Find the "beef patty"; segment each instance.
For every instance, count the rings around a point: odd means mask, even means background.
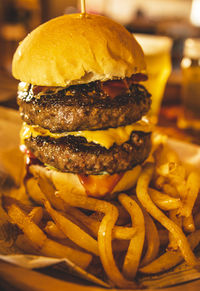
[[[150,95],[143,85],[132,83],[129,88],[114,98],[109,97],[102,88],[101,82],[97,81],[87,84],[73,86],[63,89],[63,88],[54,90],[49,87],[42,87],[30,85],[27,91],[18,91],[18,103],[20,107],[20,112],[23,120],[29,124],[34,124],[50,130],[52,132],[58,132],[84,130],[95,129],[100,129],[123,126],[140,120],[143,115],[147,113],[150,108],[151,102]],[[43,88],[49,88],[44,90]]]
[[[98,174],[104,172],[111,174],[123,171],[126,171],[143,162],[148,157],[151,147],[151,133],[137,132],[132,132],[130,139],[126,142],[119,146],[119,145],[114,144],[109,150],[95,143],[88,143],[84,137],[80,137],[68,136],[57,139],[55,139],[48,137],[39,136],[35,138],[31,137],[25,140],[25,144],[30,151],[43,163],[54,167],[63,172],[81,173],[88,174]]]

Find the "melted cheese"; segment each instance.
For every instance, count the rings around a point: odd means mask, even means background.
[[[53,133],[48,130],[35,125],[31,126],[24,123],[21,131],[21,143],[23,144],[25,139],[32,137],[43,136],[49,136],[53,138],[59,138],[64,137],[69,135],[85,137],[88,142],[92,142],[100,145],[108,149],[115,143],[118,145],[120,145],[129,140],[132,131],[136,131],[151,132],[152,130],[152,126],[147,119],[143,118],[143,119],[137,122],[130,125],[118,127],[119,128],[111,128],[104,130],[82,131],[67,132],[59,133]]]

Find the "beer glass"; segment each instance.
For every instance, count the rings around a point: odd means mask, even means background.
[[[166,84],[169,76],[171,72],[171,53],[170,55],[172,45],[172,41],[169,37],[153,35],[141,34],[133,34],[141,46],[144,52],[147,68],[148,80],[143,83],[143,84],[147,89],[152,96],[152,102],[151,109],[148,114],[151,121],[155,124],[157,123],[159,111],[160,111],[160,107]]]

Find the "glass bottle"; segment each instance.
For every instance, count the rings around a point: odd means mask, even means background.
[[[182,75],[182,94],[183,114],[179,120],[178,125],[182,128],[191,128],[200,131],[200,38],[190,38],[185,41],[184,46],[184,55],[181,63]]]

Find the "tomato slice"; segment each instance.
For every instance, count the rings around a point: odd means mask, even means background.
[[[79,179],[81,183],[84,187],[88,196],[98,197],[99,198],[103,197],[107,194],[111,193],[114,188],[119,181],[120,181],[123,176],[124,173],[118,173],[111,175],[107,174],[101,175],[88,175],[78,174]]]

